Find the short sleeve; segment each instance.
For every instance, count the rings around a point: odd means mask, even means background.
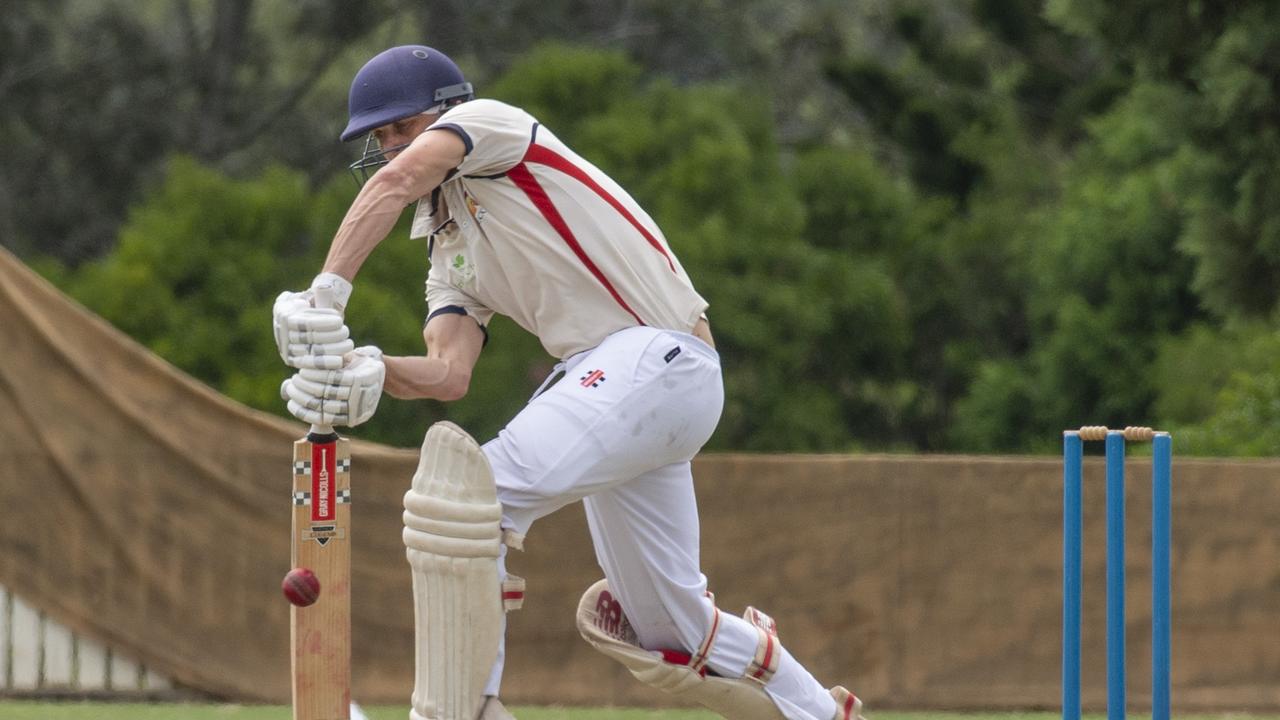
[[[488,308],[452,283],[450,278],[451,266],[444,250],[437,245],[433,248],[430,268],[426,284],[426,299],[428,310],[427,320],[436,315],[447,313],[465,314],[471,316],[482,328],[487,327],[495,311]]]
[[[537,124],[533,117],[519,109],[498,101],[483,99],[463,103],[447,111],[427,130],[436,131],[452,131],[462,139],[466,148],[466,156],[457,169],[460,175],[496,175],[508,171],[522,160],[527,150]]]

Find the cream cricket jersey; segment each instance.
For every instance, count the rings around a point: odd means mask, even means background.
[[[537,336],[550,354],[561,359],[596,346],[616,330],[643,325],[689,333],[708,304],[696,291],[655,222],[616,182],[572,151],[526,112],[498,101],[484,99],[465,102],[445,112],[429,130],[451,130],[463,139],[467,152],[463,162],[433,196],[420,201],[413,229],[414,237],[432,236],[426,295],[430,315],[463,311],[485,326],[496,311]]]

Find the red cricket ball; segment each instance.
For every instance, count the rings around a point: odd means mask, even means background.
[[[311,605],[318,599],[320,591],[320,583],[314,572],[306,568],[294,568],[285,575],[282,582],[282,591],[286,598],[295,606],[304,607]]]

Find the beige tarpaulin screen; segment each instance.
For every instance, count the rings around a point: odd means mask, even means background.
[[[179,682],[233,697],[282,699],[288,693],[288,607],[277,589],[289,560],[289,448],[303,426],[240,407],[184,375],[58,293],[4,252],[0,252],[0,315],[6,347],[0,358],[0,460],[0,505],[7,510],[0,531],[0,582],[75,630],[110,643]],[[361,535],[353,562],[356,587],[406,591],[403,551],[394,530],[402,480],[410,475],[414,454],[360,443],[358,477],[380,479],[362,483],[353,510]],[[403,685],[406,642],[399,637],[413,622],[385,592],[364,592],[357,599],[355,626],[374,643],[361,642],[361,682],[372,694]],[[396,648],[401,652],[370,655],[372,648]],[[384,516],[376,532],[370,516]]]
[[[288,612],[277,586],[288,565],[290,445],[304,427],[240,407],[179,373],[61,295],[0,249],[0,582],[72,629],[109,643],[180,683],[232,698],[284,702],[288,696]],[[1056,458],[711,456],[697,462],[705,568],[722,607],[735,612],[753,602],[778,618],[784,642],[826,683],[849,683],[874,707],[1052,707],[1059,701],[1061,471]],[[1174,708],[1280,709],[1280,463],[1175,460]],[[578,596],[597,575],[580,509],[574,505],[541,522],[509,565],[530,580],[527,608],[512,616],[505,694],[517,702],[651,704],[664,700],[597,655],[575,635],[571,616]],[[406,702],[412,676],[410,579],[399,536],[401,503],[417,454],[358,442],[353,449],[355,697],[365,702]],[[1130,677],[1136,704],[1149,689],[1148,465],[1135,460],[1130,470]],[[1085,703],[1096,708],[1103,702],[1101,487],[1090,482],[1086,531]]]

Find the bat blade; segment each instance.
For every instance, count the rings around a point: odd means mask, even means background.
[[[351,627],[350,622],[350,453],[348,442],[330,431],[315,428],[294,445],[291,566],[311,569],[320,581],[319,598],[309,607],[291,607],[292,691],[294,720],[349,720],[350,694]]]

